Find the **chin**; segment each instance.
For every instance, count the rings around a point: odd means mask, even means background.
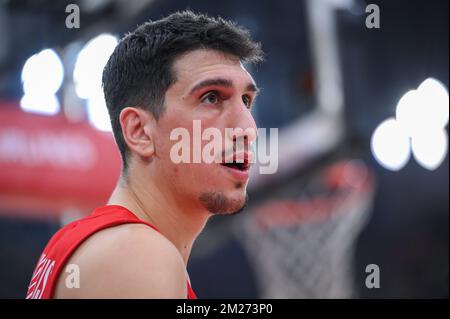
[[[237,189],[230,192],[216,191],[212,191],[204,192],[200,194],[199,199],[201,203],[211,214],[216,215],[231,215],[236,214],[242,211],[246,206],[248,197],[245,188],[243,188],[238,190]]]

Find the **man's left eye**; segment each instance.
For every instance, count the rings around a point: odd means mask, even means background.
[[[250,108],[251,106],[251,98],[247,95],[243,95],[242,98],[243,103],[245,104],[247,108]]]

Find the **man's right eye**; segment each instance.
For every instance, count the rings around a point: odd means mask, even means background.
[[[206,94],[201,100],[202,103],[213,104],[217,104],[219,101],[219,97],[217,93],[218,92],[210,92]]]

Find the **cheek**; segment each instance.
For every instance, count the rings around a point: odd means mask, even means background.
[[[207,164],[191,163],[185,163],[183,164],[179,164],[174,166],[172,170],[173,178],[177,180],[178,183],[184,185],[186,189],[197,190],[202,190],[211,189],[220,184],[220,180],[215,170],[217,168],[211,166]]]

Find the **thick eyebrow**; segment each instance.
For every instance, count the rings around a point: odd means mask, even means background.
[[[249,83],[246,88],[246,92],[247,91],[255,92],[257,94],[259,93],[260,89],[253,83]]]
[[[233,87],[233,83],[231,80],[222,78],[216,78],[212,79],[207,79],[197,84],[190,90],[189,95],[191,95],[197,91],[203,88],[210,86],[220,86],[224,87],[229,88]],[[258,93],[260,91],[254,83],[250,83],[246,86],[246,90]]]

